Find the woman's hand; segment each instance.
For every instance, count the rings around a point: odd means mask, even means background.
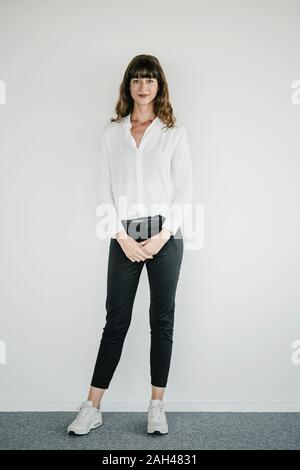
[[[138,262],[153,258],[152,254],[148,253],[147,254],[143,248],[142,248],[138,242],[131,237],[125,232],[122,231],[117,234],[116,237],[117,240],[125,254],[132,262],[138,261]]]
[[[153,236],[146,240],[139,242],[139,244],[143,246],[145,253],[153,255],[158,253],[160,250],[169,239],[171,235],[171,233],[168,229],[164,228],[158,233],[158,234]]]

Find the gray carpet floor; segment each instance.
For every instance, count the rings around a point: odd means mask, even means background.
[[[216,449],[300,449],[300,413],[289,413],[229,412],[166,412],[169,428],[169,433],[165,435],[147,435],[147,412],[106,412],[102,411],[103,425],[93,430],[87,436],[69,436],[65,429],[76,416],[76,412],[0,412],[0,449],[10,450],[15,449],[25,450],[54,449],[142,450],[193,450]]]

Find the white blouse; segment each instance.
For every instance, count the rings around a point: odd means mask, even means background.
[[[116,238],[116,233],[125,230],[122,220],[161,214],[166,217],[162,226],[168,229],[175,235],[192,203],[193,191],[193,182],[190,152],[186,131],[183,124],[177,124],[172,128],[163,128],[166,124],[157,117],[151,123],[145,130],[138,148],[133,136],[130,131],[132,126],[129,114],[118,122],[110,122],[104,126],[100,141],[99,175],[97,188],[99,193],[98,200],[97,215],[107,214],[105,229],[105,237]],[[104,231],[100,230],[99,238],[103,238]]]

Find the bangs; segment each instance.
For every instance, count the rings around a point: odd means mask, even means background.
[[[146,59],[144,59],[134,64],[132,68],[129,72],[129,79],[138,78],[154,78],[158,79],[160,76],[159,70],[153,62]]]

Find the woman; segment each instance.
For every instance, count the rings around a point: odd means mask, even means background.
[[[183,207],[191,206],[193,190],[192,170],[186,132],[183,125],[177,125],[169,99],[168,87],[164,73],[157,58],[143,54],[135,57],[127,67],[120,89],[120,95],[116,108],[117,117],[105,126],[101,141],[101,173],[99,185],[101,204],[109,204],[115,225],[109,230],[110,242],[107,277],[106,320],[87,400],[80,405],[78,415],[68,428],[70,434],[83,435],[102,424],[100,404],[103,395],[109,385],[120,358],[126,334],[130,324],[133,305],[139,280],[144,264],[146,265],[150,288],[151,300],[149,313],[151,332],[150,362],[152,394],[148,410],[148,423],[147,432],[166,434],[168,430],[163,400],[170,367],[173,339],[175,296],[183,255],[183,240],[180,227],[183,220]],[[127,209],[120,204],[121,197],[126,198]]]

